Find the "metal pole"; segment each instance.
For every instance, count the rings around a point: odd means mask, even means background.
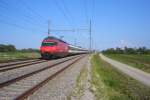
[[[74,46],[76,46],[76,37],[74,41]]]
[[[48,36],[50,36],[50,21],[48,21]]]
[[[92,43],[91,38],[91,20],[90,20],[89,33],[90,39],[89,43],[90,41],[90,53],[92,50],[92,45],[91,41]]]
[[[61,41],[64,37],[65,36],[60,36]]]

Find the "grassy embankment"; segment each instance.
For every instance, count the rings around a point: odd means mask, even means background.
[[[98,54],[97,55],[93,55],[92,60],[92,80],[91,85],[92,83],[92,89],[97,99],[98,100],[150,100],[150,88],[147,87],[133,79],[128,76],[124,74],[123,74],[116,69],[114,68],[109,64],[101,59]]]
[[[137,55],[131,54],[133,55],[121,54],[105,54],[106,56],[119,61],[132,66],[140,69],[146,72],[150,73],[150,55]]]
[[[40,53],[34,52],[0,52],[0,62],[1,62],[9,60],[20,59],[33,58],[39,58],[40,57]]]

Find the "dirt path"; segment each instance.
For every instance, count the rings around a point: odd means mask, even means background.
[[[150,74],[145,72],[133,67],[119,62],[111,59],[107,57],[102,54],[100,54],[100,57],[104,60],[109,63],[116,68],[124,73],[137,80],[146,85],[150,87]]]

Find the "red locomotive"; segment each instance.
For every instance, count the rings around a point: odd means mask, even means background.
[[[47,59],[57,57],[64,57],[70,55],[85,53],[88,53],[89,51],[85,49],[71,45],[62,40],[52,36],[49,36],[45,38],[42,42],[41,48],[40,49],[42,58],[45,59]]]

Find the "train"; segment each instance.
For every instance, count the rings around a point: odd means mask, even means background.
[[[82,54],[89,53],[89,50],[76,46],[70,44],[66,42],[61,39],[57,38],[53,36],[49,36],[47,37],[43,40],[40,48],[41,56],[43,59],[49,59],[53,58],[64,57],[72,55]]]

